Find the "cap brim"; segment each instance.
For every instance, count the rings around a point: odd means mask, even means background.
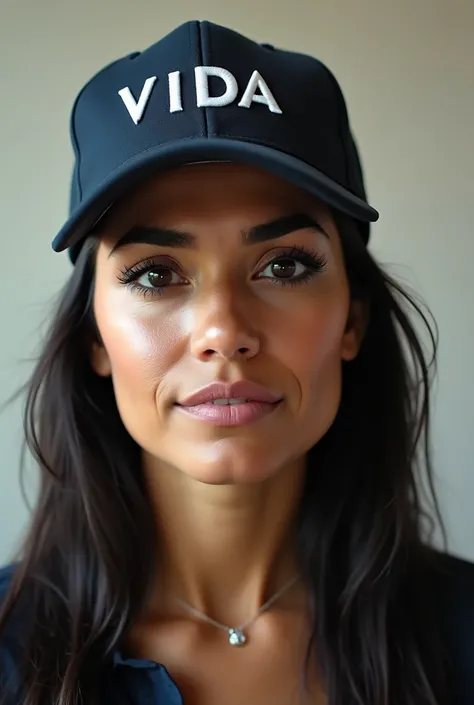
[[[114,203],[125,196],[129,191],[157,172],[191,163],[231,161],[249,164],[262,168],[288,181],[319,198],[330,206],[364,223],[375,222],[379,216],[378,212],[364,201],[310,165],[290,155],[272,148],[249,142],[232,139],[214,138],[196,138],[158,147],[135,156],[112,173],[73,213],[54,239],[52,245],[53,251],[60,252],[77,244],[90,232]]]

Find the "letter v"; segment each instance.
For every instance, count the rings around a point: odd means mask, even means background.
[[[136,125],[139,123],[143,116],[145,110],[150,98],[153,87],[157,79],[156,75],[146,79],[138,101],[136,101],[128,86],[118,92],[124,103],[130,116],[135,124]]]

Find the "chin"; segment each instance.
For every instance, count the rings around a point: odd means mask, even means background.
[[[200,482],[215,485],[238,484],[249,484],[267,481],[279,474],[280,470],[288,465],[289,458],[277,453],[275,447],[271,449],[265,445],[252,443],[245,439],[227,438],[192,446],[185,449],[172,461],[172,465],[188,476]]]

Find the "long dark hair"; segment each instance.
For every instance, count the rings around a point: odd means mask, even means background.
[[[378,265],[362,242],[354,222],[336,213],[352,296],[366,301],[370,311],[367,333],[357,359],[344,365],[342,400],[333,426],[308,455],[306,485],[298,517],[299,559],[312,600],[313,626],[306,666],[314,665],[314,653],[326,686],[329,705],[446,705],[446,689],[436,616],[427,599],[426,584],[431,553],[428,544],[436,521],[445,536],[434,488],[429,439],[429,390],[436,357],[437,333],[423,306]],[[136,617],[152,581],[154,521],[141,474],[139,449],[125,429],[118,413],[111,380],[98,377],[89,364],[90,346],[98,337],[92,310],[96,237],[88,237],[61,296],[41,353],[28,385],[24,422],[26,443],[41,469],[41,488],[28,533],[22,547],[0,620],[0,631],[19,613],[25,631],[21,681],[24,705],[73,705],[98,703],[98,679]],[[417,332],[412,314],[423,324],[423,333]]]

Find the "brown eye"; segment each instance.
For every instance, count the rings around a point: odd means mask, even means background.
[[[284,255],[274,259],[270,262],[261,273],[261,277],[276,280],[293,280],[302,277],[308,269],[307,265],[299,261],[295,258]]]
[[[268,263],[265,267],[259,274],[257,278],[267,280],[272,283],[282,286],[303,284],[308,282],[318,274],[324,271],[327,263],[327,259],[325,255],[311,252],[302,247],[293,247],[290,251],[281,253]]]
[[[147,268],[141,275],[136,277],[135,280],[136,285],[143,290],[156,291],[164,290],[170,286],[184,283],[183,278],[175,271],[169,267],[161,265],[156,265]]]
[[[155,288],[166,286],[172,283],[172,278],[173,272],[169,268],[163,267],[155,267],[154,269],[150,270],[138,280],[142,285],[147,286],[151,286]]]
[[[272,274],[281,279],[284,278],[289,278],[295,275],[296,267],[296,262],[290,258],[281,258],[271,263],[270,267],[271,267]]]
[[[133,291],[138,293],[142,296],[151,296],[160,295],[169,289],[177,285],[183,285],[187,284],[186,279],[177,271],[179,267],[177,264],[169,265],[150,260],[146,260],[132,267],[125,268],[118,276],[119,282],[128,287]]]

